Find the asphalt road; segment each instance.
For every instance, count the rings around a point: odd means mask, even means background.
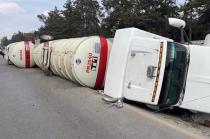
[[[35,69],[21,69],[4,64],[2,58],[0,58],[0,139],[181,139],[198,138],[187,131],[178,129],[173,125],[169,125],[156,119],[152,114],[145,114],[136,110],[132,110],[132,106],[126,106],[122,109],[118,109],[107,104],[106,104],[101,100],[102,96],[95,91],[87,88],[81,87],[66,80],[55,76],[49,77],[44,75],[42,71],[37,68]]]

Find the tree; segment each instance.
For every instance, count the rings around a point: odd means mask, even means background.
[[[81,36],[96,35],[100,33],[100,28],[99,24],[100,24],[99,18],[100,14],[100,8],[99,4],[97,0],[75,0],[73,3],[74,9],[73,7],[72,14],[73,12],[72,19],[73,19],[72,21],[74,25],[73,25],[75,30],[76,36]]]
[[[182,7],[181,9],[184,13],[183,19],[186,21],[187,21],[187,26],[189,26],[189,29],[187,27],[187,31],[189,30],[189,34],[190,38],[192,34],[192,36],[192,38],[196,40],[203,39],[206,35],[206,34],[210,33],[210,1],[204,0],[188,0]],[[191,32],[190,30],[192,30],[192,33]]]
[[[117,1],[113,0],[108,0],[110,1],[103,0],[102,3],[104,7],[105,11],[105,13],[103,13],[107,16],[103,19],[102,24],[102,28],[104,33],[109,36],[113,36],[115,31],[118,29],[126,27],[129,27],[134,25],[136,21],[132,20],[135,19],[137,19],[137,13],[134,12],[136,11],[133,7],[134,3],[135,4],[133,0],[130,1],[126,0],[121,0]]]
[[[78,37],[85,36],[96,35],[100,34],[100,25],[99,27],[100,22],[98,17],[100,16],[100,8],[99,4],[97,0],[67,0],[65,4],[64,5],[64,10],[62,11],[58,10],[55,6],[55,8],[53,11],[49,12],[48,16],[44,15],[45,14],[38,15],[39,20],[45,24],[38,31],[40,35],[43,34],[47,34],[52,35],[55,39],[59,39],[73,37]]]
[[[14,33],[11,38],[10,41],[10,43],[22,41],[26,40],[25,39],[25,37],[23,32],[18,31],[18,33]]]
[[[9,41],[7,37],[6,36],[1,39],[1,44],[0,45],[3,47],[7,46],[10,42]]]
[[[6,38],[8,37],[3,37],[1,40],[0,45],[4,47],[11,43],[13,43],[22,41],[26,41],[26,40],[30,41],[34,41],[35,36],[34,32],[29,33],[25,33],[18,31],[18,33],[14,33],[11,38],[11,39]]]
[[[117,0],[119,1],[113,0],[103,0],[102,3],[104,5],[107,16],[104,19],[102,23],[103,30],[106,30],[104,31],[112,37],[117,29],[129,27],[134,27],[148,31],[159,34],[160,35],[169,36],[168,32],[168,28],[167,17],[176,17],[177,15],[176,10],[177,12],[177,5],[176,5],[174,0]]]
[[[64,7],[64,10],[62,12],[65,18],[64,19],[65,26],[64,30],[64,34],[65,34],[69,37],[75,37],[76,32],[75,27],[76,29],[77,25],[74,21],[74,10],[73,1],[71,0],[67,0],[63,7]]]
[[[64,33],[65,24],[64,23],[64,17],[61,11],[56,8],[58,7],[55,7],[54,10],[49,12],[47,16],[43,14],[36,16],[38,17],[40,21],[44,23],[44,26],[43,26],[39,29],[38,34],[42,35],[45,34],[52,35],[55,39],[59,39],[67,37]]]

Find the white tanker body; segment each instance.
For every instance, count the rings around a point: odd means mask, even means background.
[[[32,53],[34,49],[34,44],[32,42],[28,41],[21,41],[23,42],[18,42],[10,44],[6,47],[5,51],[5,55],[4,57],[8,64],[13,64],[17,66],[17,67],[24,68],[30,68],[36,65],[35,64],[35,63],[32,56]]]
[[[104,87],[104,80],[106,71],[106,67],[112,43],[111,41],[103,37],[95,36],[91,36],[93,37],[88,37],[68,39],[57,40],[43,43],[37,46],[33,54],[35,62],[41,69],[46,70],[51,70],[54,74],[62,77],[85,86],[97,89]]]

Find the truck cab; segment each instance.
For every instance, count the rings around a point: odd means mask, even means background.
[[[183,45],[173,42],[173,40],[134,28],[128,28],[128,29],[117,30],[114,40],[112,50],[110,56],[105,83],[104,93],[108,96],[117,99],[125,98],[129,100],[140,102],[152,105],[161,106],[171,106],[175,105],[182,100],[185,90],[184,92],[186,78],[189,62],[189,53],[188,48]]]

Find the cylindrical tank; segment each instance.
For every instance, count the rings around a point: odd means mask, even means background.
[[[49,69],[55,74],[82,85],[85,86],[98,89],[103,87],[104,83],[104,80],[109,53],[111,49],[112,42],[107,39],[103,37],[95,36],[87,37],[70,39],[66,39],[51,41],[48,43],[49,47]],[[44,59],[43,52],[46,44],[42,43],[36,47],[33,54],[35,62],[40,68],[43,68],[43,57]]]
[[[19,42],[13,43],[7,46],[6,49],[6,59],[8,62],[9,63],[11,62],[18,67],[23,68],[30,68],[36,65],[35,64],[35,63],[32,56],[32,53],[34,49],[34,44],[29,41],[25,41],[23,42]]]

